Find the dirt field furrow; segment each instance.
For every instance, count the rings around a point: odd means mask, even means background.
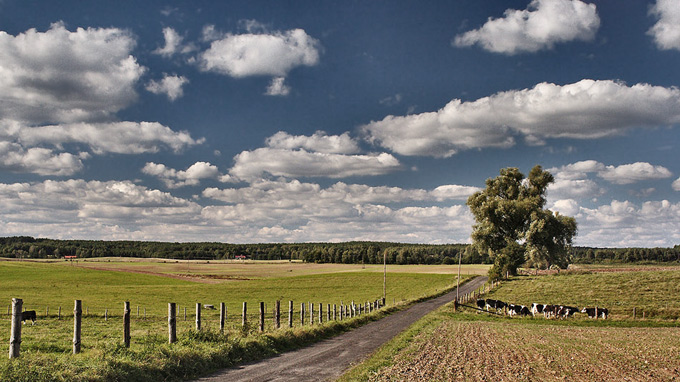
[[[375,382],[424,380],[431,381],[450,381],[463,380],[486,381],[591,381],[595,380],[612,381],[680,381],[680,332],[675,328],[591,328],[519,324],[515,323],[445,321],[432,333],[421,333],[412,344],[398,355],[393,366],[381,370],[370,380]]]

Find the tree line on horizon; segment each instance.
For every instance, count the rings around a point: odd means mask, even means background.
[[[160,258],[190,260],[213,260],[234,259],[241,255],[253,260],[299,260],[312,263],[383,264],[383,257],[388,264],[456,264],[460,253],[462,264],[489,264],[494,263],[487,253],[480,253],[475,246],[468,244],[449,244],[435,245],[380,242],[308,243],[281,243],[235,244],[213,242],[193,243],[185,243],[133,241],[60,240],[20,236],[20,237],[0,237],[0,257],[30,259],[62,259],[66,256],[75,256],[79,258],[117,257]],[[680,244],[670,248],[617,248],[571,247],[568,252],[568,263],[641,262],[680,262]]]

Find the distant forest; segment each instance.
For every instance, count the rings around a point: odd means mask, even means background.
[[[381,264],[385,255],[388,264],[456,264],[460,253],[463,264],[493,263],[487,254],[481,254],[473,247],[467,244],[455,244],[433,245],[378,242],[313,243],[245,244],[144,242],[140,241],[104,241],[39,239],[24,236],[0,238],[0,257],[56,259],[72,256],[79,258],[110,257],[126,257],[211,260],[232,259],[241,256],[255,260],[299,260],[318,263]],[[573,247],[570,253],[570,263],[631,262],[680,262],[680,244],[670,248],[605,248]]]

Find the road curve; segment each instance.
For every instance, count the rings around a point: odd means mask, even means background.
[[[407,309],[390,315],[335,337],[318,342],[306,347],[256,362],[222,370],[214,374],[197,380],[201,382],[292,381],[326,381],[338,378],[353,365],[360,363],[382,345],[420,319],[426,314],[455,299],[456,294],[455,290],[448,294],[416,304]],[[460,287],[460,294],[469,293],[487,282],[487,277],[479,276]]]

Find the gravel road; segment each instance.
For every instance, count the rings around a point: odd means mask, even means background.
[[[455,299],[456,294],[455,290],[446,295],[416,304],[406,310],[395,313],[384,318],[330,339],[324,340],[306,347],[253,363],[238,366],[220,371],[210,376],[196,380],[202,382],[291,381],[327,381],[336,379],[352,366],[361,362],[385,343],[433,310]],[[460,294],[471,292],[486,282],[488,278],[480,276],[460,287]]]

